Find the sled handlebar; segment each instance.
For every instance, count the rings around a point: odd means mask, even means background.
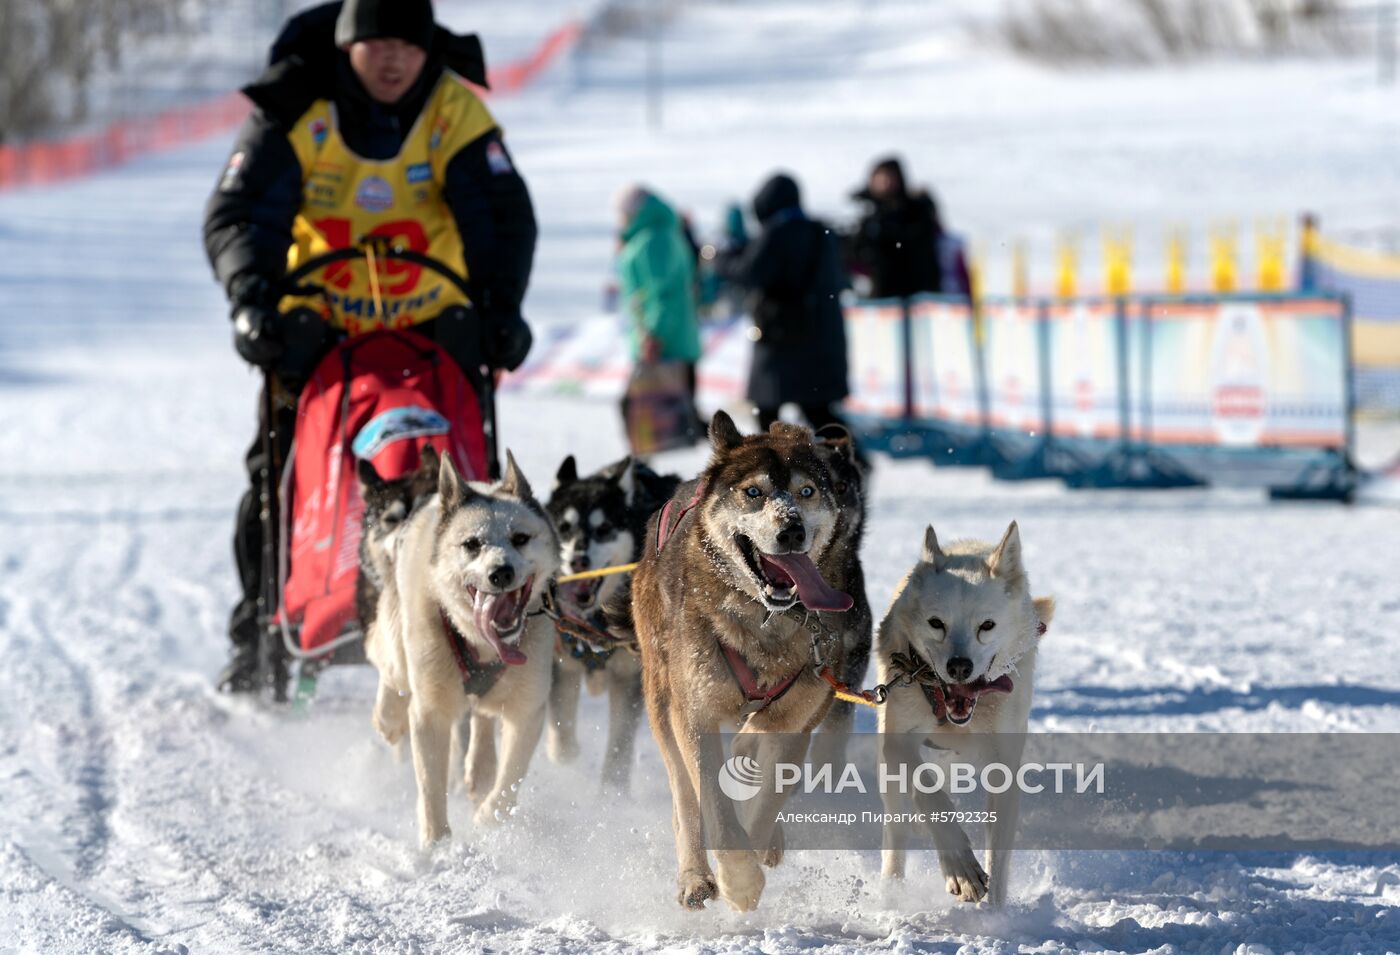
[[[325,287],[315,283],[302,284],[306,278],[320,269],[336,263],[367,259],[367,249],[372,247],[374,256],[385,259],[407,262],[430,270],[448,281],[470,301],[470,292],[466,279],[448,264],[425,254],[383,242],[368,243],[363,241],[352,246],[332,250],[312,257],[284,276],[273,288],[278,298],[288,295],[325,295]]]

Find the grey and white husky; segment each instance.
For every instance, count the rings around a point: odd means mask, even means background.
[[[424,503],[395,534],[391,563],[374,623],[366,636],[366,655],[379,672],[379,689],[373,715],[374,726],[391,745],[409,733],[419,793],[418,816],[421,843],[426,846],[449,835],[447,800],[452,729],[468,710],[472,714],[464,780],[476,807],[475,822],[482,826],[504,819],[514,809],[518,789],[543,729],[554,640],[553,622],[538,612],[541,596],[558,565],[559,546],[553,526],[509,452],[504,480],[494,484],[464,482],[446,454],[442,456],[437,494]],[[496,723],[500,723],[502,758],[496,760]]]
[[[902,676],[894,655],[923,668],[929,679],[893,686],[879,716],[883,762],[908,764],[919,761],[918,749],[925,741],[977,764],[1019,765],[1031,707],[1038,642],[1054,613],[1054,598],[1033,598],[1024,565],[1018,527],[1013,521],[997,546],[978,541],[958,541],[944,552],[931,525],[926,532],[921,559],[900,586],[878,633],[875,649],[880,683],[890,683]],[[987,828],[987,865],[983,870],[964,831],[954,822],[928,824],[949,893],[964,901],[1005,902],[1010,854],[1018,820],[1020,792],[1013,786],[1004,793],[988,795],[988,812],[996,815]],[[911,814],[910,798],[922,813],[947,813],[955,809],[946,791],[901,793],[893,785],[881,794],[888,814]],[[903,877],[908,826],[887,824],[884,834],[883,875]]]

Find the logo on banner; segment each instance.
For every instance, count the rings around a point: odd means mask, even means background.
[[[386,180],[377,176],[369,176],[361,182],[356,191],[355,203],[366,210],[374,212],[385,212],[393,206],[394,198],[393,188]]]
[[[1269,351],[1258,304],[1236,303],[1221,306],[1212,351],[1212,427],[1219,443],[1224,446],[1243,447],[1258,445],[1267,425],[1267,372]]]

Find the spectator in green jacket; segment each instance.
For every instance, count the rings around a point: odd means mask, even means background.
[[[680,218],[668,204],[641,185],[630,186],[620,194],[617,205],[621,244],[618,262],[620,303],[623,315],[629,319],[634,361],[643,362],[683,362],[687,367],[687,379],[693,406],[696,388],[696,365],[702,356],[695,293],[695,259],[684,234]]]

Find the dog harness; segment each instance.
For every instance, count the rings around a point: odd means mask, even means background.
[[[675,503],[674,498],[668,500],[662,509],[658,523],[657,542],[657,553],[661,551],[669,539],[673,536],[688,513],[698,506],[706,490],[706,483],[700,480],[696,486],[694,493],[688,502],[680,508],[673,523],[671,517]]]
[[[911,648],[905,653],[894,652],[891,656],[891,662],[900,675],[889,683],[881,685],[877,690],[885,690],[891,685],[917,683],[940,725],[947,722],[947,703],[941,682],[935,674],[932,667]],[[1037,637],[1044,636],[1048,628],[1044,622],[1037,622]]]
[[[766,690],[759,688],[757,676],[751,666],[738,651],[720,641],[720,646],[731,673],[745,698],[745,703],[740,712],[741,720],[749,717],[761,711],[784,695],[796,682],[805,667],[800,667],[788,677]]]
[[[469,695],[484,696],[492,690],[506,668],[506,664],[499,659],[489,664],[482,664],[470,644],[460,633],[445,612],[440,612],[444,631],[463,682],[464,691]]]

